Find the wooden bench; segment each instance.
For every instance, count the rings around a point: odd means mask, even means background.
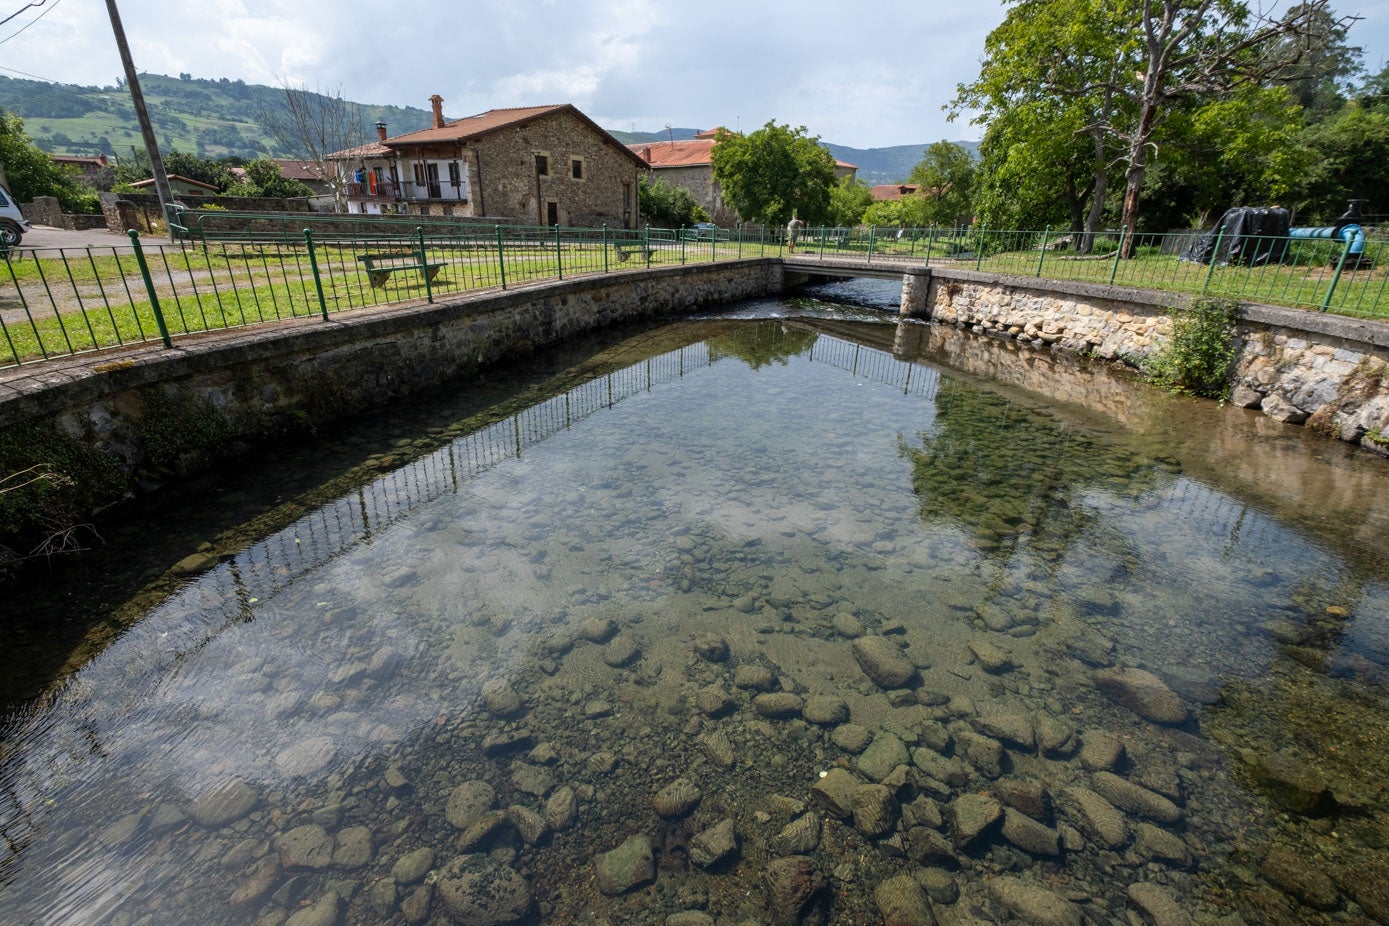
[[[371,286],[377,288],[383,287],[393,272],[407,270],[420,270],[427,281],[432,282],[446,264],[442,262],[421,263],[419,253],[411,251],[375,253],[359,255],[358,260],[363,263],[368,273]]]
[[[643,241],[624,241],[614,243],[617,258],[619,262],[626,262],[632,255],[637,255],[646,260],[650,259],[652,252]]]

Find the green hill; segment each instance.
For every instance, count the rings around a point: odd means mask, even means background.
[[[303,154],[280,145],[258,122],[258,114],[282,105],[283,89],[234,80],[141,74],[140,81],[162,149],[216,158],[224,156],[292,158]],[[24,118],[26,131],[39,147],[54,154],[91,155],[102,152],[122,159],[143,146],[129,96],[123,81],[112,87],[92,87],[51,83],[0,76],[0,107]],[[858,178],[870,184],[902,182],[922,156],[927,143],[863,149],[824,143],[836,158],[859,166]],[[393,135],[429,127],[432,112],[422,108],[349,103],[356,111],[362,141],[374,138],[374,123],[384,121]],[[608,130],[625,144],[694,138],[698,130],[691,128],[668,128],[652,132]],[[977,143],[959,142],[976,153]]]

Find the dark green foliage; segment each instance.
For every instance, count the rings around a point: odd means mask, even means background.
[[[0,110],[0,164],[4,167],[11,191],[19,202],[29,202],[38,196],[55,196],[65,212],[82,213],[96,212],[97,202],[94,192],[87,188],[70,172],[54,163],[50,157],[36,146],[25,132],[23,120],[17,116]]]
[[[793,128],[770,121],[760,129],[745,136],[727,132],[721,133],[711,152],[714,179],[719,184],[724,201],[733,207],[743,219],[771,225],[786,224],[795,214],[811,225],[824,224],[830,216],[830,192],[836,183],[834,159],[804,127]]]
[[[640,212],[647,222],[658,227],[675,228],[692,225],[708,220],[708,214],[696,201],[688,189],[643,176],[639,180],[639,200]]]
[[[1173,309],[1170,314],[1172,329],[1169,343],[1160,353],[1143,364],[1144,373],[1152,383],[1171,390],[1197,396],[1223,400],[1228,396],[1231,376],[1237,356],[1234,339],[1235,325],[1239,312],[1239,303],[1229,300],[1203,298],[1194,301],[1190,309]]]

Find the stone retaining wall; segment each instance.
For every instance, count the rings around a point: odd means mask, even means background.
[[[182,340],[171,351],[151,346],[105,358],[76,358],[6,371],[0,382],[0,440],[10,440],[24,428],[56,429],[62,440],[96,451],[119,471],[122,493],[197,470],[226,455],[275,436],[311,430],[319,424],[398,400],[482,367],[516,361],[544,347],[614,323],[648,317],[679,314],[780,291],[781,264],[771,259],[720,265],[696,265],[538,285],[427,304],[344,313],[330,320],[304,319]]]
[[[1309,426],[1383,454],[1389,454],[1389,323],[1257,304],[1243,307],[1238,329],[1238,359],[1231,401],[1243,407],[1258,409],[1276,420]],[[1161,349],[1171,334],[1169,309],[1189,304],[1189,295],[960,271],[932,269],[926,299],[920,298],[920,274],[904,294],[903,312],[1040,348],[1049,347],[1135,366]]]

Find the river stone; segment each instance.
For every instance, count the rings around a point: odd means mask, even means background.
[[[797,855],[773,860],[766,865],[763,875],[763,885],[767,901],[767,909],[774,926],[818,926],[826,921],[823,900],[826,894],[826,882],[816,863],[809,857]]]
[[[893,877],[879,884],[874,893],[875,902],[882,917],[883,926],[937,926],[929,897],[914,877],[905,874]]]
[[[541,841],[549,832],[549,827],[543,815],[530,808],[514,803],[505,810],[508,820],[527,845],[534,845]]]
[[[126,815],[104,828],[97,836],[97,841],[109,848],[119,848],[135,836],[144,818],[144,814],[140,811]]]
[[[275,842],[284,868],[322,869],[327,867],[333,861],[333,841],[324,828],[315,824],[309,824],[297,827],[279,836]]]
[[[712,761],[721,768],[727,769],[732,768],[735,763],[736,755],[732,741],[723,730],[714,730],[699,737],[698,742]]]
[[[494,789],[485,781],[476,780],[465,782],[455,787],[451,793],[446,804],[445,817],[449,823],[460,830],[466,829],[492,809],[496,798]]]
[[[506,679],[491,679],[483,685],[481,690],[484,706],[491,715],[498,718],[506,718],[514,716],[522,711],[524,704],[520,696]]]
[[[463,856],[454,860],[440,870],[437,885],[438,894],[445,909],[461,926],[502,926],[516,922],[526,917],[533,905],[531,889],[526,879],[509,867],[491,861]]]
[[[613,639],[603,648],[602,655],[603,661],[611,667],[618,668],[626,666],[635,661],[640,655],[640,649],[633,639],[625,635],[619,635]]]
[[[1167,824],[1177,823],[1182,817],[1181,810],[1171,801],[1157,793],[1132,783],[1109,772],[1098,772],[1093,777],[1093,790],[1120,809]]]
[[[1129,841],[1124,816],[1110,803],[1094,791],[1079,787],[1069,787],[1062,790],[1057,802],[1065,816],[1075,824],[1085,836],[1104,848],[1117,849]]]
[[[1321,910],[1333,910],[1340,904],[1339,893],[1331,879],[1320,871],[1300,853],[1285,845],[1276,845],[1267,855],[1261,869],[1264,879],[1309,907]]]
[[[958,884],[954,876],[947,870],[937,867],[924,867],[915,872],[914,876],[926,891],[929,898],[935,903],[950,905],[955,903],[959,900],[960,892]]]
[[[732,709],[735,703],[731,695],[721,684],[711,684],[698,690],[695,695],[695,703],[699,710],[707,716],[714,717],[722,714]]]
[[[1309,418],[1308,414],[1290,401],[1283,397],[1275,394],[1269,394],[1263,398],[1261,408],[1264,414],[1278,421],[1291,424],[1301,424]]]
[[[978,731],[1020,749],[1030,751],[1035,748],[1036,738],[1032,719],[1022,712],[993,705],[989,705],[972,721]]]
[[[890,788],[880,784],[861,785],[855,792],[852,805],[852,812],[855,828],[862,834],[871,838],[882,836],[895,828],[899,813],[899,806]]]
[[[435,854],[432,848],[426,846],[408,853],[396,861],[391,870],[391,877],[396,884],[409,885],[422,881],[434,864]]]
[[[915,799],[904,805],[902,809],[902,815],[904,823],[908,828],[919,825],[940,828],[943,824],[943,817],[938,803],[925,795],[917,795]]]
[[[1311,766],[1294,756],[1282,753],[1270,753],[1260,755],[1246,754],[1244,758],[1253,776],[1274,803],[1287,810],[1306,815],[1318,814],[1328,809],[1330,793],[1326,780]]]
[[[573,823],[577,815],[577,799],[573,788],[566,785],[554,791],[546,802],[544,808],[544,816],[547,823],[556,831],[562,831]]]
[[[436,888],[433,883],[425,883],[409,893],[401,903],[400,908],[402,917],[406,923],[412,926],[425,922],[428,917]]]
[[[1141,858],[1184,869],[1191,865],[1191,856],[1186,844],[1179,836],[1147,822],[1139,822],[1135,828],[1134,851]]]
[[[333,854],[333,864],[346,869],[355,869],[367,864],[372,860],[374,854],[370,829],[365,826],[352,826],[339,831],[335,839],[335,848]]]
[[[1052,892],[1015,877],[1004,876],[994,879],[988,886],[995,900],[1017,919],[1029,926],[1082,926],[1082,915],[1080,909],[1073,903]]]
[[[853,723],[845,723],[837,726],[831,734],[831,741],[841,749],[852,754],[857,754],[862,752],[872,740],[872,731],[867,727]]]
[[[818,816],[813,813],[803,813],[785,826],[772,840],[772,849],[780,855],[811,854],[819,845],[821,834],[821,824]]]
[[[761,716],[773,719],[787,719],[795,717],[801,713],[804,703],[800,697],[790,692],[777,692],[760,694],[753,698],[753,709]]]
[[[909,829],[906,835],[906,851],[909,859],[921,865],[944,865],[952,867],[956,866],[959,860],[954,847],[940,832],[925,826],[916,826]]]
[[[1245,385],[1239,385],[1234,388],[1229,399],[1230,405],[1240,408],[1258,408],[1263,400],[1263,395],[1257,391]]]
[[[487,841],[503,827],[510,822],[505,810],[493,809],[488,811],[464,828],[456,839],[455,844],[460,851],[467,852],[481,851]]]
[[[776,687],[776,679],[772,670],[765,666],[756,664],[742,664],[735,670],[733,683],[736,688],[744,690],[770,691]]]
[[[1096,687],[1114,702],[1155,723],[1169,725],[1183,724],[1188,718],[1187,709],[1179,697],[1158,677],[1142,669],[1130,668],[1101,670],[1094,673],[1093,680]]]
[[[1008,778],[996,782],[995,791],[1002,803],[1015,809],[1042,823],[1049,823],[1052,818],[1052,808],[1050,795],[1042,783],[1031,779]]]
[[[1191,926],[1192,921],[1166,888],[1150,883],[1136,883],[1130,885],[1127,891],[1128,898],[1134,904],[1143,920],[1149,926]]]
[[[678,778],[654,795],[653,805],[657,814],[666,819],[677,819],[690,813],[700,802],[702,794],[699,788],[686,778]]]
[[[1060,845],[1058,832],[1011,808],[1003,810],[1004,815],[1001,833],[1004,839],[1014,846],[1034,856],[1050,857],[1060,855]]]
[[[856,639],[864,635],[865,629],[862,623],[854,616],[846,612],[841,612],[833,618],[832,627],[840,635],[851,640]]]
[[[317,736],[295,741],[277,754],[275,760],[276,770],[288,776],[310,775],[322,769],[330,763],[336,751],[332,738],[327,736]]]
[[[981,638],[971,639],[968,646],[975,659],[984,670],[991,674],[1000,674],[1011,669],[1016,665],[1009,654],[996,645],[989,641]]]
[[[1093,731],[1085,733],[1079,756],[1082,767],[1091,772],[1105,771],[1112,772],[1123,762],[1125,755],[1125,745],[1116,737],[1103,731]]]
[[[231,906],[238,907],[259,902],[280,883],[282,873],[277,859],[270,857],[258,864],[249,877],[243,881],[230,898]]]
[[[832,815],[840,819],[848,819],[852,814],[854,794],[862,783],[848,771],[842,768],[835,767],[830,769],[814,783],[811,789],[812,800]]]
[[[552,790],[555,784],[554,774],[547,767],[534,765],[524,762],[514,762],[511,767],[510,771],[512,783],[517,790],[523,793],[542,798]]]
[[[285,926],[335,926],[339,920],[341,909],[341,900],[337,893],[329,890],[311,906],[297,911],[285,921]]]
[[[1036,732],[1038,749],[1046,756],[1056,758],[1066,758],[1074,752],[1077,740],[1074,728],[1064,720],[1044,715],[1038,720]]]
[[[1389,924],[1389,862],[1381,859],[1373,859],[1332,870],[1338,885],[1372,918],[1379,924]]]
[[[1002,808],[998,801],[988,795],[973,793],[967,793],[956,798],[946,809],[946,814],[951,824],[951,832],[957,847],[966,848],[984,838],[1003,813]]]
[[[691,861],[703,868],[709,868],[729,857],[737,851],[737,839],[733,819],[726,818],[696,835],[689,843],[689,856]]]
[[[220,827],[236,821],[247,815],[259,805],[261,799],[259,794],[244,782],[237,778],[217,786],[199,796],[188,808],[188,815],[202,826],[211,828]]]
[[[896,643],[886,637],[876,636],[865,636],[852,641],[853,654],[863,672],[880,687],[886,690],[905,688],[917,677],[917,668],[902,652]]]
[[[614,620],[608,618],[594,617],[585,620],[579,624],[576,630],[578,636],[583,639],[595,644],[603,644],[609,641],[618,631],[618,626]]]
[[[650,838],[644,835],[636,835],[629,838],[617,848],[598,856],[596,863],[597,882],[601,893],[610,896],[623,894],[655,879],[654,848]]]
[[[904,743],[895,734],[882,730],[873,739],[869,746],[853,760],[854,766],[866,776],[874,781],[883,781],[897,766],[911,763],[911,757]]]
[[[801,712],[804,719],[812,723],[823,726],[831,726],[843,724],[849,720],[850,712],[847,704],[841,697],[822,695],[810,697],[806,700]]]
[[[957,752],[970,762],[981,774],[990,779],[996,779],[1004,773],[1005,754],[1003,744],[994,738],[962,729],[955,736]]]
[[[698,910],[688,910],[671,914],[665,918],[665,926],[715,926],[715,920],[708,914]]]
[[[697,655],[701,658],[711,662],[722,662],[728,659],[729,653],[729,645],[723,637],[712,633],[701,633],[694,636],[693,647]]]

